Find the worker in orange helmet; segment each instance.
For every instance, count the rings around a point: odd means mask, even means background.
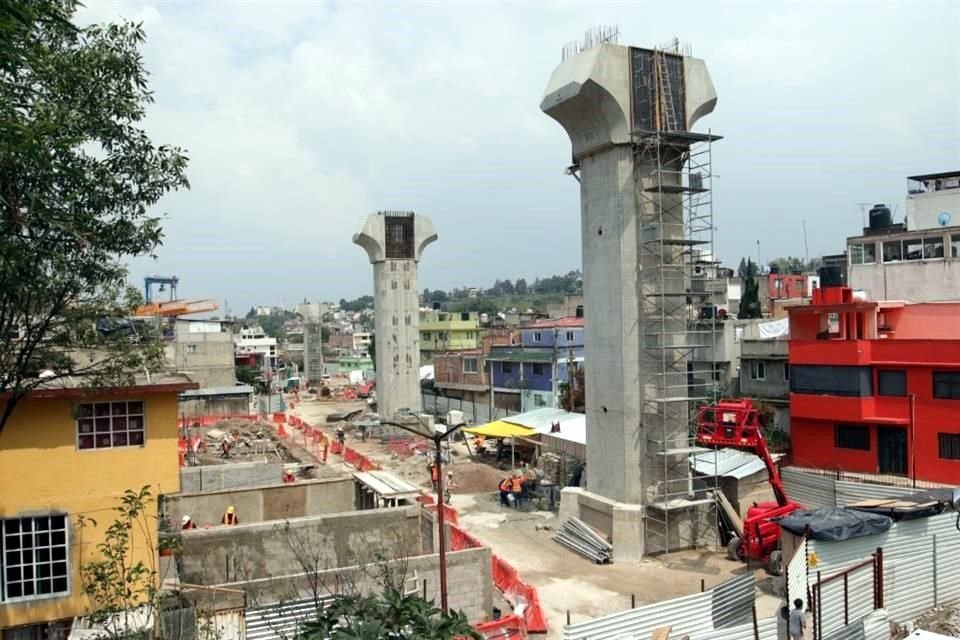
[[[286,469],[283,475],[282,480],[284,484],[291,484],[295,483],[296,479],[294,473],[292,469]]]
[[[222,524],[227,525],[235,525],[239,523],[239,520],[235,512],[235,508],[231,504],[227,509],[222,519]]]

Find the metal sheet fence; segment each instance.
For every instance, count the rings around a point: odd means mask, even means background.
[[[293,640],[296,636],[300,626],[304,622],[315,619],[318,604],[311,598],[287,602],[248,609],[246,613],[246,640]],[[325,606],[334,600],[330,598],[321,602],[319,606]]]
[[[797,599],[801,599],[807,602],[808,598],[807,551],[807,541],[802,539],[788,565],[786,573],[788,596],[788,602],[791,603]]]
[[[884,534],[836,542],[808,541],[810,572],[818,571],[824,576],[833,575],[869,558],[878,547],[883,549],[883,604],[892,620],[901,623],[911,620],[930,607],[960,602],[960,568],[952,560],[960,555],[960,536],[955,527],[956,513],[949,511],[933,517],[898,522]],[[871,598],[868,593],[861,596],[868,604]],[[864,606],[859,603],[851,602],[851,606]],[[824,601],[829,600],[824,592]]]
[[[839,478],[835,472],[818,472],[814,470],[804,470],[792,467],[784,467],[781,474],[788,494],[791,499],[809,509],[847,505],[869,499],[904,496],[923,491],[926,487],[896,486]]]
[[[440,396],[427,392],[422,392],[422,399],[423,411],[428,414],[439,416],[450,410],[458,410],[463,412],[465,420],[471,424],[484,424],[491,421],[489,404],[469,401],[462,399]],[[492,420],[501,419],[510,415],[515,415],[517,412],[495,407]]]
[[[752,574],[746,574],[732,579],[710,590],[697,594],[651,604],[594,619],[565,626],[563,640],[646,640],[654,630],[666,626],[672,626],[672,634],[678,637],[689,634],[690,640],[746,640],[755,637],[752,616],[755,582]],[[759,640],[777,640],[777,619],[771,618],[758,621]],[[716,614],[724,607],[735,614],[719,616],[721,620],[735,624],[719,629],[715,623]]]

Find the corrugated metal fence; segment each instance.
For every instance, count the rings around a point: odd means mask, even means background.
[[[789,498],[809,509],[848,505],[868,499],[909,495],[925,489],[921,488],[909,488],[838,479],[833,475],[820,474],[789,467],[785,467],[781,473]]]
[[[956,513],[949,511],[933,517],[898,522],[884,534],[851,539],[838,542],[808,541],[809,581],[814,583],[816,571],[823,577],[834,575],[871,557],[878,547],[883,549],[883,604],[891,619],[900,623],[910,621],[929,608],[960,601],[960,563],[955,561],[960,555],[960,534],[955,527]],[[860,589],[859,585],[852,588],[848,606],[861,618],[872,608],[872,593],[868,588]],[[826,621],[836,619],[825,612],[823,616],[825,631],[831,633],[837,630]],[[824,590],[823,599],[826,607],[830,599]],[[855,600],[852,592],[855,587],[857,595]],[[850,615],[851,623],[856,616]]]
[[[746,574],[732,579],[706,592],[642,606],[637,608],[566,626],[563,635],[565,640],[646,640],[655,629],[672,625],[672,636],[690,635],[690,640],[744,640],[755,638],[752,618],[755,584],[753,574]],[[759,640],[777,640],[777,619],[771,618],[759,621]]]
[[[246,613],[246,640],[291,640],[296,637],[300,624],[316,618],[317,604],[312,598],[287,602],[248,609]],[[332,599],[322,601],[321,606],[326,606]]]

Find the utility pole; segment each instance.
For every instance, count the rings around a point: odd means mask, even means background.
[[[393,426],[433,441],[434,445],[434,462],[437,474],[437,507],[439,536],[439,562],[441,609],[441,613],[445,614],[449,611],[448,604],[446,553],[445,508],[445,478],[442,467],[442,443],[467,424],[463,423],[452,426],[447,425],[446,431],[442,432],[425,433],[407,424],[391,421],[381,420],[381,424]],[[417,415],[407,410],[401,410],[400,415],[407,417],[413,417],[424,429],[428,428]]]

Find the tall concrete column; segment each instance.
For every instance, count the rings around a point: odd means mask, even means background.
[[[391,418],[402,408],[417,412],[421,410],[420,380],[419,309],[417,274],[418,263],[426,246],[437,239],[431,220],[427,217],[408,212],[385,211],[368,216],[360,232],[353,236],[353,242],[365,249],[373,266],[374,286],[376,389],[379,415]]]
[[[587,446],[587,491],[606,500],[628,505],[646,505],[653,501],[657,485],[664,485],[666,441],[687,436],[686,365],[670,352],[684,344],[686,325],[675,305],[685,305],[684,244],[684,145],[683,136],[697,119],[711,112],[717,99],[703,60],[605,43],[566,59],[552,74],[540,108],[564,127],[571,141],[573,156],[581,185],[581,217],[585,319]],[[673,144],[650,146],[649,136],[666,131]]]

